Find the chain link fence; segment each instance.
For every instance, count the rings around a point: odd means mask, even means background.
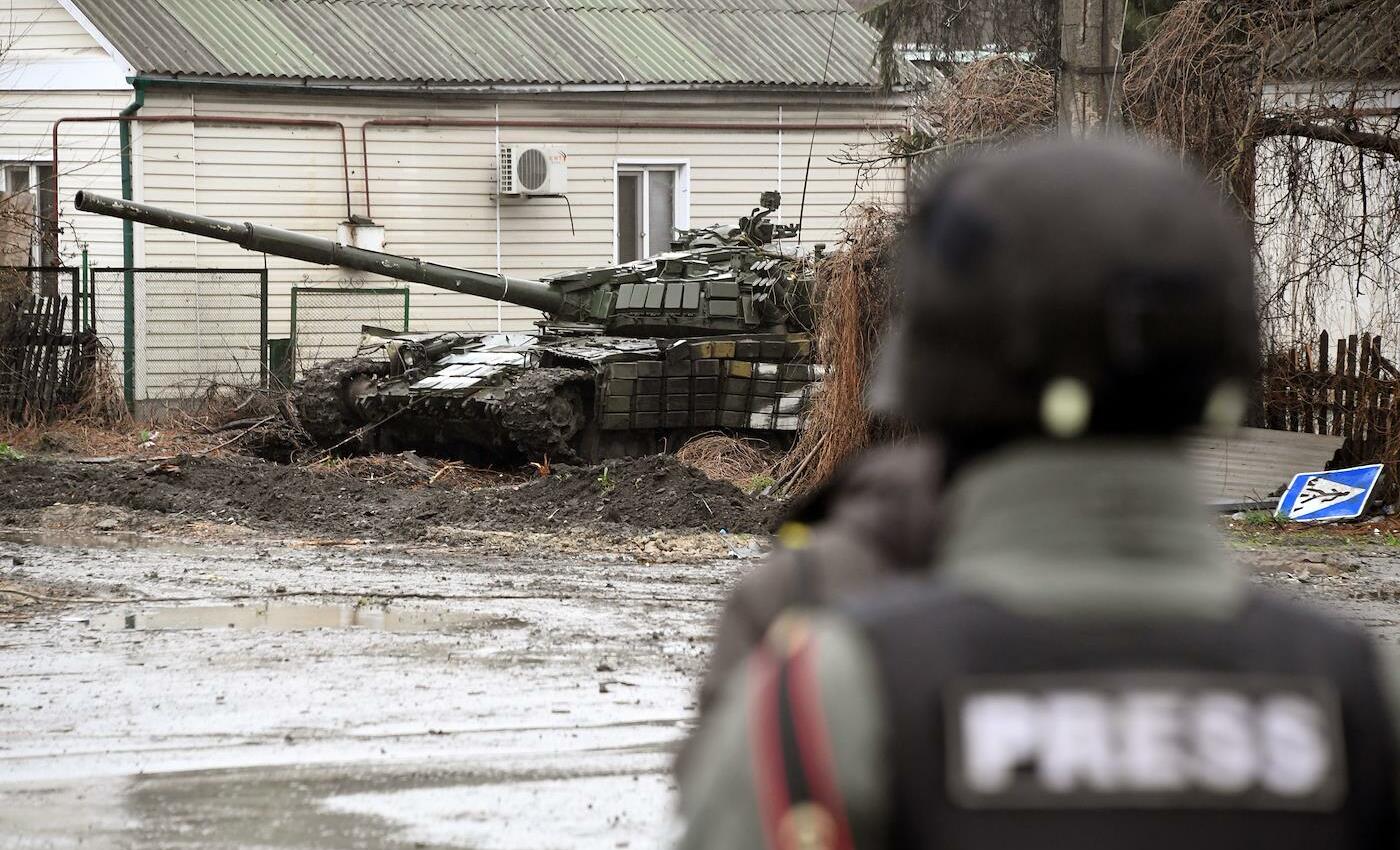
[[[360,346],[364,325],[399,333],[409,328],[410,296],[407,287],[291,286],[289,303],[279,298],[270,312],[267,271],[259,268],[99,267],[90,269],[85,285],[77,269],[15,269],[9,278],[16,288],[53,290],[55,280],[73,308],[66,311],[67,320],[107,341],[115,373],[129,406],[145,402],[176,402],[203,398],[212,386],[281,387],[322,361],[355,355]],[[269,339],[270,319],[277,338]]]
[[[216,383],[261,387],[267,383],[268,295],[265,269],[151,267],[147,268],[93,268],[90,273],[97,332],[112,341],[116,359],[125,375],[125,392],[128,400],[195,399]],[[127,275],[132,276],[133,305],[126,304]],[[135,339],[131,353],[127,353],[125,343],[128,333]]]
[[[307,369],[327,360],[353,356],[361,346],[362,326],[372,326],[395,332],[408,331],[410,312],[410,296],[408,288],[394,287],[369,288],[353,287],[293,287],[291,294],[291,318],[292,340],[297,376]]]

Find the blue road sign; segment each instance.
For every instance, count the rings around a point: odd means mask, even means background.
[[[1383,469],[1381,464],[1368,465],[1322,472],[1302,473],[1295,475],[1279,503],[1275,514],[1285,519],[1302,522],[1352,519],[1362,516]]]

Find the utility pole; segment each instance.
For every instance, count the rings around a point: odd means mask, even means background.
[[[1118,64],[1125,9],[1122,0],[1059,0],[1062,68],[1058,80],[1058,110],[1061,132],[1080,137],[1103,132],[1120,124],[1121,96],[1119,89],[1121,70]]]

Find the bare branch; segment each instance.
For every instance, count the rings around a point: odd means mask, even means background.
[[[1400,137],[1388,134],[1351,130],[1337,125],[1313,123],[1287,119],[1267,118],[1257,124],[1259,136],[1290,136],[1336,143],[1400,158]]]

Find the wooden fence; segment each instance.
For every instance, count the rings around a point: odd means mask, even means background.
[[[4,306],[0,313],[0,421],[16,422],[48,419],[60,406],[76,402],[81,393],[80,386],[86,350],[95,347],[96,339],[89,339],[90,334],[75,334],[65,328],[65,317],[68,307],[67,298],[30,295]]]
[[[1274,354],[1267,360],[1255,417],[1261,426],[1277,430],[1343,436],[1346,440],[1338,462],[1345,464],[1400,461],[1396,454],[1400,447],[1391,442],[1396,418],[1400,370],[1381,353],[1381,337],[1369,334],[1353,335],[1333,340],[1323,331],[1315,344],[1308,344],[1287,352]]]

